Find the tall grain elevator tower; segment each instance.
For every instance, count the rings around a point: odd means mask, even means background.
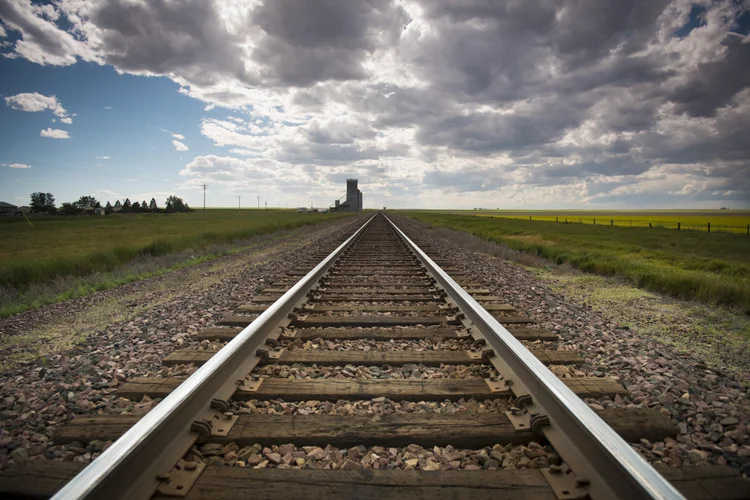
[[[339,200],[335,200],[334,207],[330,207],[332,211],[343,212],[359,212],[363,210],[363,198],[362,193],[358,188],[358,179],[347,179],[347,183],[346,200],[342,202]]]

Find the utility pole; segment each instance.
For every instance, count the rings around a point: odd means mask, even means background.
[[[265,203],[265,210],[267,213],[267,200]]]
[[[206,188],[209,186],[205,183],[200,186],[203,188],[204,194],[203,198],[204,204],[204,208],[203,206],[204,212],[204,217],[206,213]]]
[[[258,209],[260,209],[260,198],[261,197],[257,196],[258,204]]]
[[[240,213],[241,209],[241,196],[238,196],[238,213]]]

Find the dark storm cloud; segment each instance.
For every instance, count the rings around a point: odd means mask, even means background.
[[[435,189],[439,189],[450,192],[471,192],[492,191],[500,188],[507,183],[499,176],[500,170],[467,167],[457,171],[446,172],[438,170],[433,170],[425,172],[423,179],[423,184],[428,188]]]
[[[206,119],[202,132],[218,146],[249,148],[319,182],[339,182],[344,172],[386,163],[400,166],[368,171],[384,193],[412,192],[420,187],[447,192],[487,192],[518,185],[535,190],[567,188],[575,200],[584,185],[590,199],[641,201],[642,189],[673,200],[690,192],[693,197],[735,197],[750,190],[750,41],[737,22],[749,18],[747,2],[707,2],[698,9],[679,1],[593,0],[415,0],[417,9],[409,1],[369,0],[269,0],[252,7],[203,0],[136,2],[121,0],[60,0],[55,5],[75,27],[69,33],[37,13],[28,0],[0,0],[0,19],[25,42],[13,46],[14,56],[45,64],[70,64],[78,58],[106,62],[121,71],[165,75],[191,88],[182,91],[214,105],[247,109],[251,126],[238,128],[234,120]],[[246,163],[225,162],[229,169],[246,168]],[[263,119],[263,139],[252,133]],[[392,175],[397,167],[405,169],[409,175]]]
[[[669,98],[678,104],[676,111],[680,113],[684,112],[691,116],[704,117],[713,116],[717,108],[726,105],[739,91],[750,86],[750,44],[741,36],[730,32],[722,44],[725,48],[726,54],[723,59],[700,64],[686,83],[678,87]]]
[[[195,84],[210,84],[227,77],[233,77],[248,82],[252,80],[244,68],[243,55],[240,49],[241,37],[230,33],[220,19],[214,2],[203,0],[187,0],[179,2],[160,0],[138,3],[125,0],[111,0],[100,3],[91,16],[91,20],[101,31],[106,61],[122,71],[143,72],[158,74],[176,74]]]
[[[253,51],[252,58],[263,67],[263,79],[277,85],[307,86],[317,82],[329,80],[362,80],[368,75],[362,65],[368,53],[396,44],[400,34],[409,19],[402,8],[386,0],[354,0],[343,2],[328,0],[313,2],[305,0],[276,0],[266,2],[255,11],[252,21],[266,34]]]
[[[453,116],[448,116],[435,120],[431,120],[421,124],[416,135],[417,141],[422,144],[434,146],[444,146],[455,150],[477,154],[490,154],[496,152],[506,152],[534,147],[558,140],[567,129],[578,125],[585,114],[585,107],[589,104],[584,102],[570,103],[560,101],[538,102],[529,110],[515,113],[501,114],[489,112],[478,112]]]

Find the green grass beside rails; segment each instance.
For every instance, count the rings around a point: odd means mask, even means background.
[[[451,215],[425,211],[403,211],[399,213],[433,225],[468,232],[486,240],[504,244],[511,248],[533,254],[559,264],[567,263],[584,271],[605,275],[623,276],[639,287],[680,298],[739,308],[750,315],[750,238],[742,234],[719,233],[679,232],[667,229],[629,228],[598,226],[463,215]]]
[[[205,216],[199,211],[189,213],[97,216],[80,217],[45,217],[32,219],[33,227],[25,220],[11,219],[0,220],[0,286],[19,289],[38,283],[44,283],[63,276],[82,276],[93,273],[109,271],[140,256],[161,256],[187,249],[200,249],[215,243],[223,243],[347,216],[343,214],[298,214],[292,211],[208,210]]]

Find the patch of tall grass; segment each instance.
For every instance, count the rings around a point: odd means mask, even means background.
[[[13,238],[17,236],[19,244],[27,246],[29,250],[24,253],[16,251],[6,256],[0,248],[0,285],[12,288],[23,288],[36,283],[44,283],[63,276],[82,276],[94,273],[110,271],[136,258],[147,256],[157,257],[188,249],[200,249],[212,244],[224,243],[329,220],[341,215],[311,216],[281,212],[264,217],[224,220],[214,215],[203,222],[194,214],[189,215],[195,219],[172,219],[170,215],[127,220],[125,228],[116,218],[110,221],[71,221],[63,218],[59,221],[44,221],[36,233],[21,225],[0,223],[0,233],[8,246],[4,250],[9,251],[14,248]],[[132,243],[111,244],[109,237],[123,239],[121,232],[132,230]],[[97,231],[86,233],[86,226],[95,223]],[[168,236],[156,236],[162,228],[169,231]],[[72,223],[75,236],[65,233]],[[69,240],[78,236],[80,244]],[[100,227],[104,223],[112,226]],[[55,252],[56,244],[60,250]]]
[[[716,234],[679,232],[656,228],[623,228],[604,226],[569,225],[538,221],[532,222],[519,220],[405,211],[401,214],[435,225],[468,232],[488,241],[502,244],[516,250],[529,253],[558,264],[569,264],[583,271],[609,276],[620,276],[645,289],[683,299],[739,308],[750,315],[750,238],[744,235],[726,233]]]

